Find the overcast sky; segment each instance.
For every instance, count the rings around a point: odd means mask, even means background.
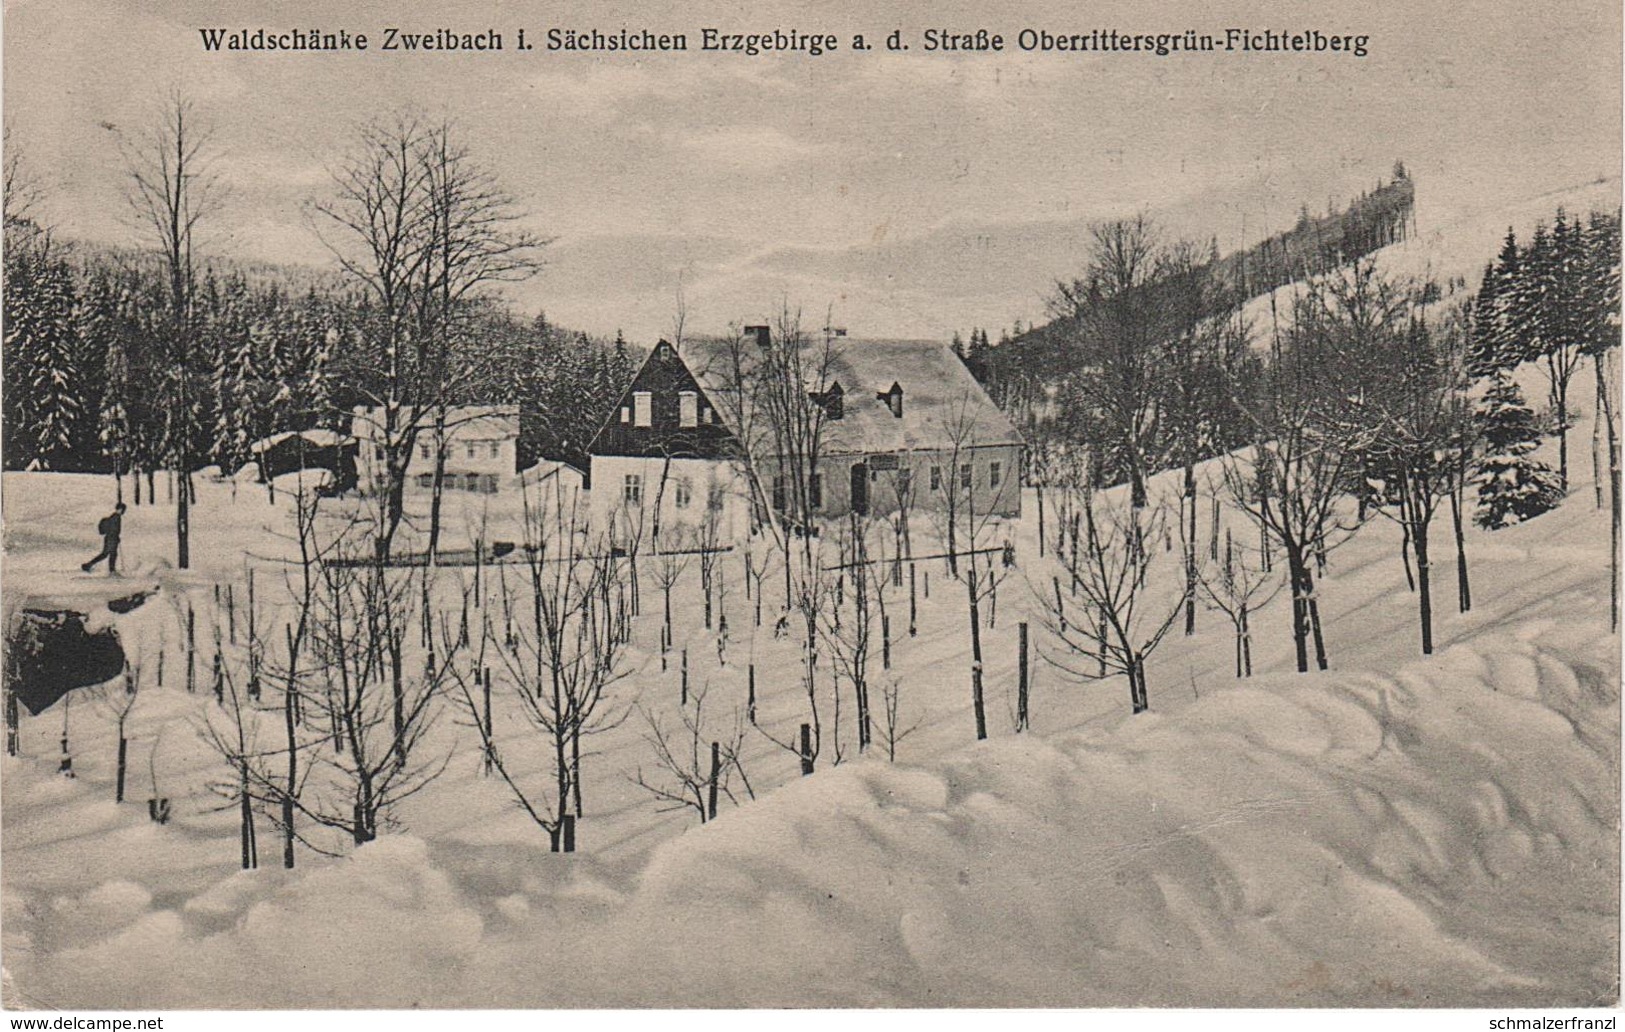
[[[885,10],[882,4],[449,3],[408,4],[145,2],[115,6],[102,0],[11,0],[4,8],[4,115],[29,164],[50,189],[49,218],[68,235],[130,243],[119,138],[149,122],[166,86],[177,83],[215,126],[219,170],[232,192],[204,245],[239,257],[319,264],[329,261],[301,213],[361,120],[407,105],[452,118],[554,241],[547,270],[511,293],[515,305],[575,327],[648,341],[668,329],[681,280],[693,330],[761,317],[784,297],[821,324],[827,309],[856,335],[928,336],[1040,317],[1048,284],[1079,266],[1089,220],[1147,209],[1171,232],[1239,247],[1290,223],[1302,203],[1317,211],[1370,186],[1402,158],[1417,180],[1420,218],[1435,219],[1620,172],[1621,11],[1617,0],[1562,0],[1554,4],[1374,0],[1362,4],[1105,2],[1094,6],[939,2]],[[1221,32],[1228,27],[1369,33],[1370,57],[1023,54],[1012,47],[1018,29]],[[488,55],[204,54],[199,26],[341,29],[381,36],[384,28],[502,30],[509,50]],[[552,27],[686,31],[694,48],[700,31],[828,30],[841,36],[841,53],[822,56],[564,54],[513,50],[519,26],[538,44]],[[934,26],[1002,31],[1007,52],[958,57],[920,52],[919,31]],[[893,27],[916,41],[912,52],[892,56],[877,49]],[[847,52],[854,32],[866,32],[877,52]]]

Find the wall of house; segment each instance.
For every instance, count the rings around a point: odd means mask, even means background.
[[[883,456],[840,454],[824,455],[819,462],[823,481],[821,515],[828,517],[848,515],[852,507],[852,466],[863,463],[868,485],[869,512],[872,516],[894,514],[899,506],[899,487],[906,473],[912,511],[919,513],[946,510],[949,486],[958,486],[959,471],[952,469],[956,455],[952,449],[915,451]],[[960,448],[957,454],[958,464],[971,466],[971,505],[976,513],[1012,518],[1021,516],[1020,471],[1023,445],[1008,444]],[[932,469],[939,471],[939,487],[932,488]],[[995,464],[999,482],[993,482]],[[895,467],[888,468],[895,457]]]
[[[592,455],[590,503],[594,528],[614,528],[617,538],[625,540],[636,536],[647,544],[654,534],[657,508],[662,536],[690,537],[710,517],[710,506],[715,505],[718,540],[730,544],[749,530],[749,498],[745,486],[731,462],[707,459]],[[628,487],[628,478],[636,478],[636,499]]]
[[[514,488],[517,461],[518,415],[478,417],[461,422],[454,412],[442,438],[430,424],[419,431],[408,463],[405,489],[408,494],[432,492],[436,447],[444,447],[444,491],[470,491],[487,494],[510,492]],[[354,433],[357,439],[360,482],[363,489],[384,482],[384,464],[377,418],[370,414],[354,420]]]

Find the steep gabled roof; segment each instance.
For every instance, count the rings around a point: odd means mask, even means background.
[[[893,452],[950,448],[958,437],[960,446],[1021,444],[1023,438],[947,344],[938,341],[844,338],[836,338],[823,382],[804,385],[811,392],[838,382],[843,389],[843,418],[825,422],[824,450],[826,454]],[[684,342],[683,356],[691,373],[717,401],[725,419],[733,417],[732,341],[719,338],[692,338]],[[902,389],[902,416],[897,417],[883,398],[895,384]],[[756,343],[747,339],[741,346],[747,355],[755,356]],[[822,356],[821,341],[813,347]]]
[[[662,340],[651,352],[601,424],[587,450],[589,455],[691,458],[718,458],[730,453],[737,443],[699,377],[693,374],[671,343]],[[646,426],[620,422],[620,411],[633,409],[635,395],[641,391],[650,393],[651,424]],[[679,395],[691,391],[696,394],[695,426],[682,426]]]

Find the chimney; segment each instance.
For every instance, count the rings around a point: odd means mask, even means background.
[[[771,346],[771,338],[770,327],[765,325],[744,326],[744,333],[747,337],[754,336],[759,347],[765,350]]]

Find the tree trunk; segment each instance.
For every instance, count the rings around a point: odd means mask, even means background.
[[[1467,557],[1465,550],[1463,514],[1461,500],[1462,481],[1459,476],[1451,488],[1450,496],[1453,530],[1456,554],[1458,600],[1459,612],[1465,613],[1471,611],[1472,605]]]
[[[970,574],[967,582],[973,662],[972,671],[973,703],[977,740],[984,740],[987,736],[984,700],[983,667],[976,566],[974,554],[970,564]]]
[[[239,761],[239,772],[240,776],[239,791],[241,867],[245,870],[254,868],[258,864],[255,854],[252,809],[247,770],[247,759]]]
[[[1253,672],[1251,658],[1250,628],[1248,608],[1245,603],[1240,608],[1241,631],[1241,649],[1243,661],[1244,676],[1251,677]]]
[[[122,803],[125,797],[126,785],[128,739],[123,734],[121,728],[118,740],[115,799],[116,803]]]
[[[1038,553],[1041,558],[1045,555],[1045,508],[1043,484],[1039,483],[1036,487],[1037,510],[1038,516]]]
[[[1308,646],[1309,629],[1308,596],[1310,589],[1310,575],[1304,557],[1300,555],[1298,549],[1288,544],[1287,553],[1293,608],[1293,634],[1295,655],[1298,673],[1306,673],[1309,669]]]
[[[1029,728],[1029,680],[1028,649],[1029,635],[1027,622],[1020,622],[1018,625],[1019,631],[1018,662],[1018,690],[1016,728],[1018,732]]]
[[[1186,570],[1185,585],[1185,634],[1189,636],[1195,633],[1196,606],[1198,502],[1193,464],[1187,461],[1184,470],[1184,487],[1185,499],[1188,506],[1188,532],[1185,547]]]
[[[189,530],[190,525],[191,479],[184,457],[181,464],[182,490],[177,494],[176,523],[177,545],[177,568],[188,569],[190,565]]]
[[[714,820],[717,816],[719,784],[721,766],[720,759],[720,747],[718,742],[712,741],[711,746],[711,766],[708,787],[707,805],[705,813],[705,820]]]
[[[1411,522],[1408,514],[1402,513],[1401,522],[1402,534],[1401,551],[1408,589],[1414,593],[1417,589],[1416,579],[1413,574],[1411,559]]]
[[[1594,357],[1595,376],[1601,386],[1599,417],[1605,422],[1609,476],[1610,500],[1610,551],[1611,573],[1610,581],[1611,629],[1617,631],[1620,625],[1619,564],[1621,525],[1621,487],[1620,448],[1613,404],[1614,392],[1610,374],[1609,353],[1598,352]]]
[[[1414,534],[1417,567],[1422,653],[1430,656],[1433,652],[1432,606],[1430,584],[1430,567],[1428,545],[1428,521],[1419,515]]]

